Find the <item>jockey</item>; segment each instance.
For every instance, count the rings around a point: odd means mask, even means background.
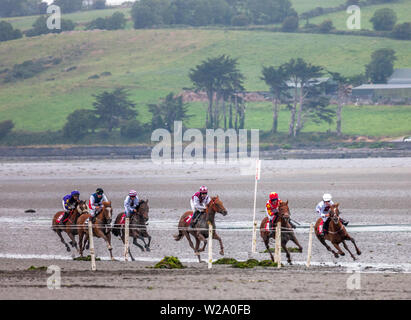
[[[281,201],[277,192],[271,192],[269,196],[269,199],[266,204],[266,211],[269,221],[269,230],[273,230],[278,218],[278,214],[279,210],[278,209]]]
[[[197,192],[191,197],[190,202],[191,207],[193,212],[193,214],[189,228],[193,228],[195,224],[201,215],[205,210],[207,206],[211,200],[209,196],[208,195],[208,188],[205,186],[201,186],[198,192]]]
[[[332,200],[331,194],[327,194],[327,193],[323,195],[323,201],[319,202],[316,207],[316,211],[320,216],[322,219],[318,228],[320,229],[318,229],[320,236],[324,236],[328,229],[329,221],[328,216],[329,218],[329,211],[331,207],[334,203]],[[344,226],[348,225],[348,221],[346,221],[341,218],[340,219]]]
[[[96,222],[95,221],[96,216],[100,213],[103,208],[103,201],[108,201],[108,200],[102,188],[97,188],[95,193],[90,196],[89,202],[90,216],[91,214],[92,223]]]
[[[124,202],[125,213],[127,218],[129,218],[131,215],[132,214],[137,212],[137,208],[139,204],[139,200],[137,196],[137,192],[134,190],[130,190],[130,191]]]
[[[75,209],[75,208],[79,201],[80,192],[76,190],[74,190],[69,194],[63,197],[62,202],[64,213],[64,214],[59,223],[59,224],[63,224],[64,220],[66,219],[68,215],[71,210]]]

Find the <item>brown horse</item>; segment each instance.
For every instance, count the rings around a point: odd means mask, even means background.
[[[189,227],[191,219],[188,217],[194,213],[190,211],[185,212],[181,217],[179,221],[178,228],[179,233],[176,235],[174,235],[174,240],[179,241],[184,235],[187,238],[190,246],[194,251],[195,255],[197,255],[199,262],[202,262],[200,255],[200,252],[204,251],[207,244],[208,232],[208,222],[211,222],[213,229],[213,235],[212,239],[217,239],[220,244],[220,254],[224,256],[224,251],[223,244],[221,238],[217,234],[215,230],[215,213],[220,213],[224,216],[227,216],[227,211],[218,196],[210,198],[212,199],[207,206],[205,212],[201,215],[193,229]],[[196,243],[195,248],[192,241],[190,235],[194,236]],[[199,247],[201,241],[205,242],[203,246],[200,250]]]
[[[77,224],[78,217],[82,215],[88,213],[88,209],[87,205],[85,201],[81,200],[76,206],[76,208],[70,211],[67,222],[61,226],[58,222],[57,224],[57,220],[65,211],[60,211],[55,214],[52,221],[52,230],[55,231],[60,238],[61,242],[65,245],[68,252],[72,251],[69,246],[65,241],[62,235],[62,231],[66,232],[70,239],[71,246],[76,248],[79,253],[79,249],[77,243],[75,239],[75,235],[77,235],[77,228],[72,226]]]
[[[112,210],[111,203],[111,201],[103,202],[103,207],[99,214],[96,217],[95,222],[93,225],[93,236],[98,238],[102,238],[106,241],[108,250],[110,254],[111,260],[115,260],[112,254],[111,237],[111,228]],[[79,231],[80,256],[83,256],[83,252],[87,241],[89,237],[88,230],[88,225],[85,221],[91,218],[91,214],[84,214],[78,219]]]
[[[148,200],[140,200],[139,203],[136,214],[132,214],[131,216],[129,228],[129,234],[133,239],[133,244],[137,245],[143,252],[146,248],[146,251],[150,251],[151,236],[148,234],[146,225],[149,219],[148,214],[149,211]],[[112,229],[112,233],[116,236],[120,236],[121,240],[125,243],[125,225],[120,223],[120,222],[124,213],[124,212],[118,214]],[[135,260],[131,253],[130,247],[129,246],[128,251],[132,261],[136,261]],[[138,239],[142,240],[144,244],[144,247],[137,242]],[[148,243],[147,245],[144,238],[148,238]]]
[[[298,247],[300,253],[303,249],[299,243],[296,237],[292,227],[289,222],[290,218],[290,213],[287,200],[286,202],[280,202],[279,209],[279,217],[277,221],[281,220],[281,247],[286,253],[288,263],[291,264],[291,257],[286,245],[289,240],[293,241]],[[270,238],[275,238],[275,227],[274,231],[265,229],[269,221],[268,217],[266,217],[261,221],[260,228],[260,234],[266,247],[272,261],[274,261],[274,258],[269,246],[269,242]]]
[[[335,203],[330,207],[329,216],[330,221],[329,223],[328,230],[324,237],[320,236],[318,229],[321,222],[322,218],[318,219],[315,225],[315,233],[320,242],[327,248],[327,250],[332,252],[337,259],[339,255],[344,256],[345,254],[338,245],[342,242],[345,249],[346,249],[354,260],[356,260],[355,256],[351,253],[345,241],[350,240],[353,244],[356,250],[357,255],[361,255],[361,252],[357,246],[354,239],[349,235],[344,226],[340,220],[339,213],[340,215],[339,207],[339,203]],[[330,248],[324,240],[327,240],[331,242],[337,250],[339,252],[336,252]]]

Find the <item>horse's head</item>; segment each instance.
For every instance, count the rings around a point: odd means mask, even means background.
[[[329,213],[330,215],[330,219],[336,224],[338,224],[339,220],[340,220],[339,215],[340,214],[339,207],[339,203],[334,203],[336,204],[331,205]]]
[[[102,214],[104,218],[107,222],[109,225],[111,222],[112,216],[112,212],[111,201],[104,201],[103,204]]]
[[[137,214],[141,216],[143,219],[145,224],[149,220],[149,216],[148,215],[149,211],[148,200],[140,200],[139,203]]]
[[[285,222],[288,222],[290,218],[290,213],[288,205],[288,200],[285,202],[280,202],[278,210],[279,210],[279,214],[280,218],[285,220]]]
[[[77,205],[76,208],[76,212],[77,210],[78,215],[86,214],[89,213],[88,208],[86,201],[82,200],[80,200]]]
[[[215,212],[221,213],[225,217],[228,213],[222,202],[219,198],[219,196],[215,196],[217,197],[212,197],[210,203],[208,204],[208,208],[210,208]]]

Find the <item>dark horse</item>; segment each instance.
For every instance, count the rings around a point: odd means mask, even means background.
[[[198,220],[194,227],[195,228],[189,228],[190,222],[191,221],[190,217],[193,213],[192,211],[188,211],[184,213],[181,217],[179,221],[178,228],[179,233],[176,235],[174,235],[174,240],[179,241],[184,235],[187,238],[190,246],[194,251],[198,258],[199,262],[202,262],[200,255],[200,252],[204,251],[207,244],[207,240],[209,232],[208,222],[211,222],[213,229],[213,235],[212,239],[217,239],[220,244],[220,254],[224,256],[224,251],[223,244],[221,238],[217,234],[215,230],[215,213],[220,213],[224,216],[227,216],[227,211],[218,196],[212,197],[205,211]],[[194,248],[194,246],[191,240],[190,234],[196,239],[196,244]],[[199,247],[201,241],[205,242],[203,246],[200,250]]]
[[[300,253],[303,249],[299,243],[296,237],[292,227],[289,222],[290,218],[290,213],[287,200],[286,202],[280,202],[279,209],[279,217],[277,221],[281,220],[281,247],[286,253],[288,263],[291,264],[291,257],[286,245],[289,240],[293,241],[298,247]],[[269,221],[268,217],[266,217],[261,221],[260,228],[260,234],[269,253],[272,261],[274,261],[274,258],[269,246],[269,242],[270,238],[275,238],[275,231],[269,230],[266,228]]]
[[[103,202],[103,207],[99,214],[96,217],[95,222],[93,225],[93,236],[98,238],[102,238],[106,241],[108,250],[110,254],[111,260],[115,260],[112,254],[111,237],[111,227],[112,211],[111,202],[110,201],[106,202]],[[84,214],[78,219],[79,231],[80,256],[83,256],[83,252],[87,241],[89,237],[88,230],[88,225],[85,220],[92,218],[90,214]]]
[[[149,219],[148,215],[149,211],[148,200],[140,200],[138,206],[136,214],[132,214],[130,220],[129,230],[129,234],[133,239],[133,244],[137,245],[143,252],[146,248],[146,251],[150,251],[151,236],[148,234],[146,225]],[[125,224],[120,223],[122,216],[126,213],[122,212],[123,213],[118,214],[113,227],[112,232],[115,236],[120,236],[121,240],[125,243]],[[132,261],[136,261],[132,255],[129,246],[128,251]],[[137,242],[138,239],[142,240],[144,244],[144,247]],[[148,238],[148,243],[146,243],[144,238]]]
[[[318,219],[315,225],[315,233],[320,242],[327,248],[327,250],[332,252],[337,259],[339,255],[344,256],[345,254],[338,245],[342,242],[345,249],[346,249],[354,260],[356,260],[355,256],[351,252],[348,247],[345,241],[348,240],[352,242],[356,250],[357,255],[361,255],[361,252],[357,246],[354,239],[349,235],[344,226],[340,220],[339,213],[339,203],[337,203],[332,205],[329,212],[330,216],[329,215],[330,222],[326,233],[324,237],[320,236],[318,229],[321,222],[322,218]],[[339,252],[336,252],[329,247],[325,241],[326,240],[331,242],[337,250]]]
[[[64,211],[60,211],[55,214],[52,221],[52,230],[55,231],[60,238],[61,242],[65,245],[68,252],[72,251],[69,246],[65,241],[62,235],[62,231],[66,232],[70,239],[71,246],[76,248],[79,253],[79,249],[76,242],[75,237],[78,233],[76,227],[72,227],[77,224],[77,220],[80,215],[88,213],[88,209],[87,205],[85,201],[82,200],[78,202],[75,208],[69,212],[69,215],[66,223],[62,225],[58,224],[57,220],[60,216],[64,214]]]

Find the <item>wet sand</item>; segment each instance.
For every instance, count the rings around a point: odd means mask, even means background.
[[[253,170],[247,175],[244,167],[222,164],[203,168],[197,165],[160,165],[141,160],[67,161],[37,162],[0,162],[0,299],[79,299],[92,297],[98,299],[183,299],[188,298],[209,299],[211,294],[213,299],[266,299],[274,285],[281,288],[283,299],[378,299],[411,299],[411,232],[361,232],[353,227],[348,229],[363,253],[354,264],[348,254],[335,260],[315,238],[313,245],[313,266],[308,269],[304,267],[308,239],[307,226],[317,218],[313,210],[324,192],[329,192],[340,205],[343,217],[349,220],[351,225],[411,224],[411,158],[374,158],[369,159],[285,160],[263,161],[261,180],[258,185],[257,220],[264,218],[264,205],[269,192],[277,191],[283,200],[289,200],[292,218],[302,224],[297,230],[297,237],[304,249],[303,253],[292,253],[292,259],[297,264],[278,270],[270,268],[236,269],[226,266],[216,266],[208,271],[205,263],[199,265],[185,238],[178,242],[173,240],[179,216],[188,209],[190,196],[203,184],[209,187],[211,195],[219,195],[228,211],[228,216],[217,215],[216,224],[225,246],[225,256],[243,260],[248,259],[251,246],[251,232],[254,188]],[[73,252],[67,252],[55,233],[50,228],[52,215],[60,209],[62,196],[74,189],[80,190],[82,199],[86,199],[100,185],[113,203],[114,215],[121,211],[123,201],[129,189],[136,189],[141,198],[149,199],[150,210],[149,233],[153,236],[151,252],[142,252],[133,245],[132,251],[138,262],[97,261],[98,272],[90,272],[90,262],[71,261]],[[48,275],[46,271],[27,271],[31,265],[44,266],[56,265],[62,268],[62,290],[48,290],[46,282]],[[167,255],[178,256],[189,268],[182,270],[155,270],[149,267]],[[361,290],[347,290],[347,280],[353,270],[361,270]],[[109,255],[102,239],[95,239],[97,255],[104,259]],[[258,234],[256,259],[268,259],[268,255],[261,252],[265,249]],[[119,260],[123,249],[120,239],[113,239],[114,254]],[[218,242],[213,241],[214,259],[220,258]],[[29,208],[35,209],[36,213],[24,213]],[[269,294],[271,299],[279,298],[273,293]]]

